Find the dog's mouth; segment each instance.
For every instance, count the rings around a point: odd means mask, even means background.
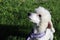
[[[28,16],[28,19],[31,20],[30,16]]]

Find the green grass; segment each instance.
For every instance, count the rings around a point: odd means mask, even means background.
[[[50,12],[52,16],[52,21],[54,26],[56,30],[55,37],[54,35],[54,40],[60,40],[60,0],[0,0],[0,24],[14,25],[16,25],[25,26],[22,28],[26,27],[27,29],[25,30],[31,29],[33,25],[32,24],[28,19],[27,13],[30,12],[34,12],[34,9],[40,6],[42,6],[48,9]],[[15,40],[15,39],[14,38],[14,40]],[[22,40],[22,39],[21,38],[21,40]]]

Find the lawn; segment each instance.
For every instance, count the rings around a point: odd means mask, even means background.
[[[28,17],[27,14],[28,14],[28,12],[34,12],[34,9],[40,6],[42,6],[49,10],[52,16],[52,22],[53,22],[54,27],[56,31],[54,35],[54,40],[60,40],[60,0],[0,0],[0,24],[2,24],[2,25],[20,25],[16,27],[20,28],[19,31],[21,33],[20,30],[22,31],[22,33],[25,32],[26,35],[27,34],[31,31],[33,24],[28,20]],[[18,40],[25,40],[25,37],[20,37],[20,36],[17,38],[17,36],[9,36],[9,37],[7,37],[8,40],[17,40],[18,39]],[[9,27],[10,28],[10,27]],[[14,28],[14,27],[13,28]],[[14,29],[15,30],[15,29]],[[16,39],[17,38],[17,39]]]

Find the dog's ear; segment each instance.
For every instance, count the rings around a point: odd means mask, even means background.
[[[51,29],[51,25],[49,21],[48,23],[48,27],[47,28]]]

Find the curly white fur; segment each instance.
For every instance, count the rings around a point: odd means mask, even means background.
[[[42,32],[46,29],[48,25],[48,22],[50,22],[52,28],[51,28],[54,33],[55,31],[53,28],[53,24],[52,24],[50,12],[46,9],[42,7],[39,7],[35,9],[36,13],[41,15],[42,16],[41,19],[41,24],[38,25],[40,26],[39,30],[42,30]],[[44,29],[44,30],[43,30],[43,29]]]
[[[46,33],[43,37],[34,39],[35,40],[53,40],[53,34],[55,31],[53,27],[52,21],[51,20],[51,16],[49,11],[43,7],[39,7],[35,9],[36,13],[30,13],[29,17],[31,20],[30,21],[37,24],[37,26],[40,26],[38,27],[34,27],[34,32],[35,34],[40,33],[42,33],[46,31]],[[48,26],[48,22],[49,24],[50,22],[51,28],[47,28]],[[29,40],[33,40],[31,37]],[[38,16],[41,15],[41,17]]]

